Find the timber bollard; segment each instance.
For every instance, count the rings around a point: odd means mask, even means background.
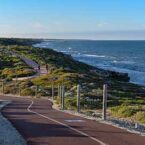
[[[5,85],[3,80],[2,82],[2,94],[6,93],[4,91],[4,87],[5,89],[4,85]]]
[[[102,119],[105,120],[107,119],[107,84],[104,84],[103,89],[103,108]]]
[[[52,99],[54,102],[54,85],[52,83]]]
[[[19,96],[21,96],[21,87],[19,85]]]
[[[78,85],[77,88],[77,111],[79,114],[80,110],[80,85]]]
[[[58,84],[58,97],[60,97],[60,86]]]
[[[62,86],[60,86],[59,89],[59,97],[61,100],[62,95],[61,91],[62,93]]]
[[[65,92],[65,87],[63,85],[61,89],[62,90],[61,93],[62,93],[61,98],[61,105],[62,105],[61,109],[64,110],[64,104]]]
[[[37,86],[36,85],[35,94],[36,99],[37,97],[39,87]]]

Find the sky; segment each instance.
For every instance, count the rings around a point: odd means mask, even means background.
[[[77,39],[90,39],[117,40],[115,39],[124,40],[145,40],[145,0],[0,0],[0,37],[25,37],[40,38],[44,38]]]

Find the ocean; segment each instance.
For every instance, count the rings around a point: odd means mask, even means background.
[[[145,85],[145,41],[113,41],[83,40],[44,40],[43,42],[35,45],[35,47],[50,48],[51,48],[57,51],[72,55],[75,59],[86,63],[107,70],[113,70],[115,71],[128,73],[130,77],[130,82],[141,85]]]

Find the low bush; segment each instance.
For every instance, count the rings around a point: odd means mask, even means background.
[[[136,119],[134,120],[141,123],[145,123],[145,112],[141,111],[140,111],[136,113],[133,118]]]
[[[20,85],[21,88],[25,88],[33,86],[33,83],[32,82],[28,80],[29,81],[22,81]]]
[[[4,88],[4,94],[18,94],[19,92],[19,88],[14,86],[15,85],[6,85]]]
[[[49,96],[44,92],[38,92],[37,95],[38,98],[45,97]]]
[[[5,87],[4,88],[4,93],[7,94],[12,94],[13,93],[12,90],[15,89],[11,86],[7,86]]]
[[[5,80],[8,82],[12,81],[12,76],[7,76],[7,78]]]
[[[119,106],[111,108],[111,111],[110,111],[113,116],[123,118],[127,118],[133,116],[138,110],[135,108],[134,107],[121,105],[122,106]]]
[[[56,102],[55,103],[59,105],[61,102],[61,100],[59,96],[56,97]]]
[[[33,90],[29,88],[24,88],[26,89],[21,90],[21,95],[24,96],[35,96],[35,91],[33,91]]]
[[[69,109],[73,110],[71,109],[76,109],[77,107],[77,102],[76,98],[72,98],[68,97],[70,98],[65,98],[65,108]]]
[[[24,77],[31,76],[37,73],[33,70],[31,69],[18,69],[17,71],[13,71],[15,70],[11,68],[6,68],[1,71],[1,75],[5,77],[9,77],[13,78],[17,76],[18,77]]]
[[[125,106],[124,106],[118,110],[118,115],[121,117],[125,118],[133,116],[136,112],[137,110],[131,107]]]

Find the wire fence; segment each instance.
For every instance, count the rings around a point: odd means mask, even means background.
[[[145,133],[145,129],[144,125],[139,125],[145,123],[145,97],[144,87],[142,90],[136,91],[134,86],[129,88],[130,92],[124,87],[123,89],[119,87],[115,87],[113,88],[109,85],[103,85],[101,89],[101,87],[91,88],[91,84],[87,85],[80,84],[73,86],[70,87],[66,86],[62,83],[57,85],[52,83],[47,86],[37,85],[33,85],[32,86],[31,81],[28,81],[26,85],[25,82],[15,81],[11,82],[3,80],[1,80],[0,83],[0,93],[3,94],[7,94],[11,95],[11,94],[19,96],[29,96],[37,98],[46,97],[53,100],[53,102],[58,105],[56,106],[63,110],[68,110],[76,112],[83,114],[87,116],[93,117],[98,119],[109,120],[116,124],[116,123],[122,127],[127,127],[130,129],[132,128],[137,131],[139,130]]]

